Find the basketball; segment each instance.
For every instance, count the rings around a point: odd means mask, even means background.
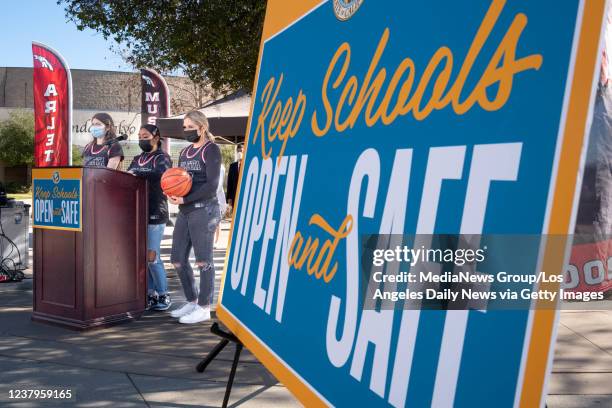
[[[190,174],[183,168],[174,167],[167,170],[163,173],[161,180],[161,188],[166,195],[173,196],[182,197],[188,194],[192,186],[192,179]]]

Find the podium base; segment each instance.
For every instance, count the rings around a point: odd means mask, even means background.
[[[38,323],[42,323],[65,328],[77,331],[84,331],[104,328],[131,321],[138,319],[142,316],[143,311],[135,312],[127,312],[115,315],[83,321],[83,320],[72,319],[38,312],[34,311],[31,317],[31,320]]]

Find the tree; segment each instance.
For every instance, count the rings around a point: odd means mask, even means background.
[[[34,116],[32,112],[18,111],[13,111],[7,120],[0,122],[0,160],[9,166],[24,165],[31,165],[34,159],[33,155],[34,149]]]
[[[83,164],[82,153],[83,148],[81,148],[77,145],[73,144],[71,150],[72,148],[72,165],[75,166],[79,166]]]
[[[222,159],[222,163],[225,168],[225,178],[223,183],[224,187],[226,182],[229,170],[230,164],[235,161],[235,145],[219,145],[221,153]]]
[[[251,90],[254,80],[265,11],[266,0],[57,0],[59,4],[64,4],[67,18],[76,23],[78,30],[90,28],[100,32],[106,39],[113,38],[118,45],[120,55],[135,67],[150,67],[164,73],[181,71],[197,84],[209,81],[213,89],[220,92],[243,89]]]
[[[168,86],[171,90],[171,110],[173,114],[186,112],[191,110],[198,109],[204,106],[209,102],[216,100],[219,97],[219,93],[210,87],[210,81],[206,81],[198,83],[191,81],[187,82],[183,81],[177,81],[172,77],[168,77],[166,78]]]

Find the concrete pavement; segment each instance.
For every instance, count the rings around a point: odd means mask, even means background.
[[[556,408],[612,407],[612,311],[606,310],[594,310],[590,311],[562,311],[559,326],[553,369],[549,384],[548,407]]]
[[[234,350],[231,343],[202,374],[195,372],[195,365],[218,343],[218,337],[210,333],[210,323],[195,325],[181,325],[164,312],[148,312],[140,320],[106,329],[80,333],[32,322],[30,318],[32,309],[32,279],[18,283],[0,284],[0,406],[29,407],[73,406],[82,407],[220,407],[223,398]],[[246,349],[242,354],[230,401],[231,406],[252,407],[296,407],[300,405],[292,396]],[[9,404],[6,398],[10,389],[18,388],[22,384],[37,388],[54,387],[71,388],[77,399],[63,404],[27,402]],[[167,228],[162,247],[162,258],[166,264],[171,292],[176,306],[184,301],[178,278],[169,263],[171,228]],[[224,262],[225,244],[215,251],[215,264],[219,281]],[[225,222],[221,242],[227,242],[229,224]]]

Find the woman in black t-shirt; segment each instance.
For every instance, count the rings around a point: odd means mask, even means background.
[[[147,307],[151,310],[167,310],[171,304],[168,288],[166,272],[160,257],[160,248],[164,233],[165,225],[168,220],[168,210],[167,199],[161,188],[160,181],[163,173],[172,166],[171,157],[161,150],[161,139],[159,130],[156,126],[147,124],[141,127],[139,134],[139,145],[143,153],[135,157],[128,168],[128,172],[146,179],[148,184],[148,206],[149,214],[147,239],[148,257],[148,267],[147,282],[148,292]]]
[[[116,137],[114,122],[111,116],[106,113],[98,113],[93,116],[91,125],[89,131],[93,138],[91,142],[86,145],[82,153],[83,161],[83,166],[90,167],[105,167],[117,169],[124,158],[123,150],[119,144],[115,143],[109,146],[104,145],[104,143]]]
[[[219,204],[217,198],[217,190],[221,165],[221,155],[219,147],[214,143],[214,137],[209,131],[208,121],[205,115],[198,111],[191,111],[184,117],[183,126],[185,139],[192,143],[181,151],[178,165],[188,171],[192,177],[192,187],[189,193],[183,197],[168,196],[170,203],[179,205],[179,210],[174,231],[171,260],[177,271],[188,303],[181,308],[172,312],[171,316],[180,318],[179,322],[190,324],[210,320],[210,308],[213,298],[215,273],[213,259],[214,234],[220,219]],[[199,291],[195,284],[194,273],[189,261],[189,254],[192,247],[196,258],[196,264],[200,271],[200,280]]]

